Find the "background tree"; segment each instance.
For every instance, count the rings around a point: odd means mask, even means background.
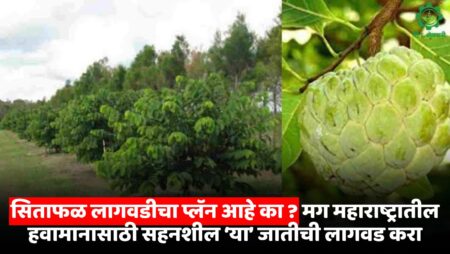
[[[12,102],[12,103],[10,108],[7,113],[3,118],[1,123],[1,127],[5,129],[9,129],[17,133],[20,138],[30,140],[30,137],[26,131],[30,121],[33,111],[34,106],[35,108],[35,103],[30,102],[22,100],[16,100]]]
[[[8,101],[1,101],[0,99],[0,122],[10,109],[11,107],[11,103]]]
[[[278,113],[281,106],[281,50],[280,52],[281,44],[281,25],[275,26],[267,32],[265,37],[259,40],[257,44],[256,63],[254,70],[254,78],[260,86],[264,86],[263,91],[266,87],[270,91],[273,110],[274,115]],[[279,20],[276,21],[279,25]]]
[[[124,84],[124,88],[127,89],[140,90],[138,89],[149,88],[158,89],[161,87],[162,79],[159,68],[157,64],[157,60],[158,54],[153,46],[146,45],[137,55],[131,65],[126,75]]]
[[[239,85],[240,81],[249,69],[253,67],[255,59],[255,49],[254,45],[255,41],[255,36],[253,32],[251,32],[245,20],[245,16],[242,14],[238,14],[236,19],[227,32],[227,36],[224,41],[222,50],[224,63],[224,67],[228,76],[233,79],[235,88]]]
[[[223,44],[222,35],[220,31],[216,31],[215,35],[214,33],[214,38],[212,46],[209,49],[207,53],[208,55],[208,60],[209,72],[214,72],[218,73],[220,72],[224,72],[225,61],[223,51]]]
[[[208,71],[208,56],[206,53],[196,50],[192,50],[194,51],[191,51],[188,63],[186,65],[186,73],[187,77],[196,79],[203,78],[207,75]]]
[[[75,93],[77,97],[84,95],[90,94],[98,90],[107,86],[111,77],[111,69],[108,65],[108,58],[104,58],[95,62],[87,68],[87,70],[83,73],[79,79],[74,82]]]
[[[20,137],[32,140],[39,145],[76,154],[79,161],[86,162],[96,162],[99,174],[105,177],[117,188],[125,192],[147,194],[159,189],[168,189],[186,193],[194,189],[211,188],[220,194],[235,190],[250,192],[250,187],[242,180],[241,175],[257,176],[266,169],[278,173],[276,153],[279,146],[271,145],[280,138],[271,134],[279,116],[278,107],[270,107],[267,94],[272,90],[277,69],[272,67],[277,58],[269,55],[275,52],[269,45],[276,42],[276,32],[271,32],[258,40],[245,23],[245,17],[240,13],[222,41],[220,30],[216,33],[213,44],[207,51],[191,50],[184,36],[177,36],[169,51],[157,52],[153,46],[146,45],[137,55],[129,67],[122,66],[110,67],[106,57],[88,66],[82,75],[72,83],[68,81],[50,100],[33,103],[22,101],[0,103],[1,127],[18,133]]]
[[[110,80],[109,81],[109,89],[112,91],[120,91],[124,89],[124,84],[127,72],[126,68],[122,65],[120,65],[118,66],[112,70],[112,76]]]
[[[185,66],[188,60],[190,50],[189,49],[189,45],[184,36],[178,35],[172,47],[170,52],[164,52],[160,54],[159,65],[162,72],[164,74],[165,84],[168,87],[174,87],[175,83],[175,78],[179,75],[186,75],[186,70]]]
[[[57,130],[53,124],[52,124],[55,120],[58,115],[58,111],[50,104],[46,103],[43,103],[35,108],[33,113],[31,114],[28,126],[26,130],[27,135],[39,146],[43,146],[49,149],[54,149],[57,153],[60,149],[60,146],[52,142],[55,137]]]
[[[50,104],[54,107],[58,107],[67,103],[75,97],[75,90],[72,85],[71,87],[71,82],[70,80],[66,80],[65,85],[63,88],[57,90],[56,92],[49,101]]]

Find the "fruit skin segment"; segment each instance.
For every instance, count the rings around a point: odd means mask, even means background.
[[[390,194],[402,186],[427,175],[432,168],[440,164],[446,152],[450,147],[450,118],[449,114],[450,96],[450,85],[445,81],[443,69],[431,60],[423,58],[417,51],[403,47],[397,47],[387,52],[381,52],[369,59],[362,65],[353,69],[327,73],[310,85],[306,92],[298,116],[301,132],[301,143],[305,152],[310,155],[318,173],[348,194],[380,196]]]

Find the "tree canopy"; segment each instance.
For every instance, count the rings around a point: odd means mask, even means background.
[[[266,104],[271,98],[278,101],[276,88],[279,58],[280,53],[270,45],[279,41],[279,29],[275,28],[259,39],[246,24],[244,15],[238,14],[236,20],[226,32],[217,32],[212,46],[205,51],[192,49],[183,34],[176,37],[170,50],[158,52],[153,45],[146,45],[139,51],[129,67],[122,65],[110,66],[106,57],[89,65],[79,78],[73,81],[67,80],[49,101],[30,102],[19,100],[12,102],[0,102],[0,113],[1,127],[18,133],[21,138],[27,139],[56,152],[74,153],[81,162],[95,162],[98,174],[106,178],[115,187],[127,193],[154,193],[156,188],[175,190],[181,193],[186,193],[194,189],[210,188],[219,193],[225,193],[232,189],[248,192],[252,188],[238,179],[242,175],[257,175],[266,170],[277,172],[276,143],[277,136],[273,131],[279,123],[276,110]]]

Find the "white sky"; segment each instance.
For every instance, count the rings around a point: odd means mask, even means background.
[[[18,98],[32,100],[52,97],[57,89],[63,86],[66,79],[74,80],[79,77],[89,64],[105,56],[108,56],[111,65],[123,64],[128,65],[140,49],[146,44],[152,44],[159,50],[170,49],[176,34],[184,34],[192,47],[205,50],[211,45],[216,30],[225,31],[234,20],[238,11],[244,13],[252,30],[261,36],[272,26],[280,10],[281,1],[277,0],[84,0],[14,0],[2,2],[0,10],[0,100],[13,100]]]

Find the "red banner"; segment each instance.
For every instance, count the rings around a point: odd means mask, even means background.
[[[47,197],[43,198],[26,197],[22,198],[9,198],[9,224],[13,226],[28,225],[54,226],[59,225],[75,226],[86,225],[90,226],[99,225],[123,225],[127,222],[132,222],[137,225],[168,226],[191,225],[195,222],[199,222],[203,225],[229,226],[244,225],[269,225],[278,226],[287,225],[291,222],[299,223],[299,199],[282,197],[223,197],[219,198],[209,197],[196,197],[126,198],[97,198],[77,197],[65,198]]]

